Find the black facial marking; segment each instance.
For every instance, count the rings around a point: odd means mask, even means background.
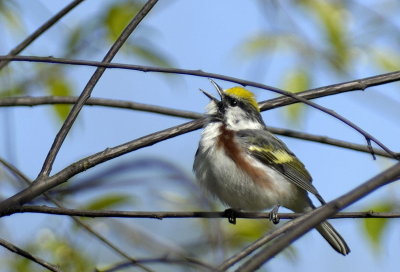
[[[233,107],[238,106],[239,102],[237,99],[233,98],[228,96],[229,97],[226,97],[227,104],[228,104]]]

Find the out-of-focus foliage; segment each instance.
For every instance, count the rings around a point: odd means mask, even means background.
[[[69,27],[62,42],[59,51],[63,53],[57,57],[63,57],[77,59],[83,57],[89,59],[98,52],[98,44],[112,44],[130,21],[137,13],[144,3],[144,1],[136,0],[109,1],[107,6],[92,17],[86,18],[86,22],[82,22],[78,25]],[[29,89],[25,86],[33,83],[44,88],[35,88],[35,94],[43,94],[47,93],[52,95],[69,96],[78,94],[79,90],[75,90],[75,81],[66,74],[67,67],[59,66],[56,68],[49,66],[37,65],[37,68],[26,75],[21,75],[12,71],[8,66],[0,72],[0,82],[4,81],[3,85],[8,87],[0,89],[0,96],[21,95],[29,95]],[[127,57],[137,58],[147,64],[169,67],[172,64],[170,60],[157,46],[152,40],[156,31],[146,26],[144,23],[139,26],[146,34],[127,40],[119,54],[126,54]],[[22,28],[18,15],[18,3],[11,4],[6,1],[0,1],[0,14],[11,27]],[[70,106],[66,105],[55,105],[53,107],[60,120],[64,120],[69,111]],[[20,42],[21,38],[25,36],[21,34],[17,37],[16,42]]]
[[[381,248],[383,241],[382,241],[384,233],[388,226],[389,220],[385,218],[369,219],[362,219],[362,223],[364,232],[368,238],[375,251],[379,252]],[[371,206],[366,210],[370,210],[376,212],[391,212],[395,210],[396,206],[391,203],[387,203],[383,202]]]
[[[49,77],[45,83],[47,87],[49,94],[53,96],[71,96],[73,93],[72,87],[70,86],[70,82],[64,79],[64,78],[61,72],[59,74]],[[65,120],[70,110],[71,106],[67,105],[56,105],[53,107],[57,115],[61,121]]]
[[[0,20],[5,22],[8,29],[9,27],[11,31],[11,32],[16,30],[20,32],[23,28],[21,24],[20,18],[18,15],[19,10],[18,8],[18,4],[14,3],[14,1],[0,1]]]
[[[321,84],[325,77],[318,70],[323,71],[331,77],[336,75],[337,81],[350,77],[357,78],[359,71],[363,71],[366,66],[373,67],[382,72],[398,70],[400,66],[400,54],[398,48],[398,40],[400,40],[400,28],[395,21],[394,12],[398,7],[391,0],[379,5],[379,10],[361,1],[314,1],[310,0],[294,1],[275,1],[273,6],[270,1],[259,0],[259,5],[263,12],[266,21],[263,25],[262,31],[251,34],[243,39],[243,43],[239,47],[243,57],[253,59],[263,57],[265,69],[259,69],[268,73],[275,74],[276,70],[284,71],[276,82],[284,89],[295,91],[300,91],[313,86],[308,84]],[[290,124],[298,124],[302,119],[302,112],[306,108],[301,106],[293,106],[285,108]],[[289,53],[292,57],[292,62],[280,63],[279,59]],[[364,67],[354,66],[361,58]],[[256,65],[261,65],[258,61]]]
[[[311,86],[310,81],[310,76],[308,71],[300,69],[296,69],[290,72],[284,77],[283,82],[284,89],[288,91],[296,93],[302,91],[307,90]],[[303,115],[306,109],[304,105],[300,103],[296,103],[298,104],[291,105],[285,109],[286,116],[288,116],[288,118],[293,124],[297,124],[303,120],[304,120]]]
[[[360,68],[353,65],[356,59],[362,58],[365,64],[379,71],[391,71],[400,69],[400,57],[396,41],[400,40],[400,32],[390,16],[385,16],[360,1],[260,1],[261,12],[265,17],[265,22],[259,30],[244,36],[239,48],[245,59],[250,62],[261,56],[266,58],[266,73],[280,71],[275,82],[285,89],[294,92],[302,91],[322,82],[326,73],[334,76],[338,81],[346,75],[356,78]],[[223,209],[216,201],[205,198],[190,176],[173,164],[152,158],[118,165],[84,178],[78,177],[72,182],[54,189],[51,194],[71,208],[77,207],[93,210],[109,209],[146,210],[150,207],[167,207],[173,210],[198,210]],[[234,251],[261,237],[272,226],[265,220],[238,220],[237,225],[231,225],[222,219],[186,220],[177,221],[149,219],[141,226],[132,220],[120,221],[116,219],[92,219],[84,221],[124,249],[131,256],[160,256],[184,254],[221,261],[213,255]],[[105,5],[99,11],[69,27],[61,39],[58,58],[89,59],[98,55],[100,49],[108,48],[126,25],[142,6],[145,1],[122,0],[118,1],[98,1],[99,5]],[[59,264],[64,271],[93,271],[93,267],[119,261],[120,256],[111,255],[108,247],[83,233],[76,227],[66,234],[60,229],[50,231],[45,228],[39,238],[28,241],[22,248],[51,262]],[[37,65],[27,74],[18,73],[17,64],[13,63],[0,72],[0,96],[35,95],[59,95],[64,96],[77,95],[76,84],[66,71],[71,67]],[[166,67],[171,65],[170,56],[159,49],[155,40],[159,30],[151,28],[145,22],[140,25],[140,34],[130,38],[119,53],[138,62]],[[18,5],[24,2],[0,1],[0,20],[7,22],[0,28],[17,29],[15,45],[23,38],[24,28],[20,21],[20,10]],[[363,225],[366,235],[375,249],[379,249],[388,220],[383,219],[365,219]],[[0,259],[0,264],[7,263],[11,271],[43,271],[39,266],[23,258]],[[304,120],[305,106],[298,104],[283,109],[291,124],[299,124]],[[71,106],[57,105],[52,107],[60,120],[64,120]],[[395,206],[383,203],[379,203],[370,208],[376,211],[391,211]],[[360,14],[364,16],[362,21],[365,26],[355,25],[354,18]],[[291,61],[287,63],[278,63],[282,55],[292,55]],[[91,242],[92,250],[88,250],[81,244],[82,240]],[[295,245],[290,251],[289,257],[296,256]],[[190,237],[186,230],[196,234]],[[138,193],[137,187],[146,188]],[[388,14],[392,14],[388,4]],[[382,40],[391,41],[382,44]],[[36,201],[43,203],[43,198]]]
[[[32,254],[40,257],[51,263],[56,263],[62,271],[93,271],[87,268],[94,267],[94,263],[90,253],[86,251],[82,245],[77,243],[75,235],[79,235],[78,231],[72,231],[70,238],[65,238],[52,230],[43,228],[37,236],[27,243],[24,247],[25,250]],[[3,266],[7,262],[9,263],[10,271],[31,272],[35,272],[44,271],[44,268],[33,262],[24,258],[21,257],[17,258],[11,258],[6,261],[2,261]]]
[[[119,206],[123,206],[125,204],[133,204],[133,202],[132,195],[124,194],[107,194],[103,196],[101,196],[87,203],[82,207],[81,206],[82,209],[91,210],[113,209],[114,208]]]

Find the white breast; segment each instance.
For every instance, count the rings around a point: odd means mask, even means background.
[[[270,208],[278,204],[290,208],[300,204],[296,200],[305,198],[298,197],[301,192],[295,185],[286,180],[286,178],[278,172],[266,166],[249,155],[244,154],[253,165],[262,169],[272,182],[270,189],[266,186],[261,186],[253,181],[248,174],[238,168],[234,161],[226,155],[222,148],[217,147],[216,143],[219,135],[219,129],[220,123],[210,123],[203,131],[200,143],[201,150],[195,160],[194,167],[195,175],[202,186],[208,191],[230,207],[235,209],[250,210],[262,210]]]

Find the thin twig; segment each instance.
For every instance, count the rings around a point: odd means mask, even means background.
[[[382,186],[383,186],[400,178],[400,162],[386,170],[340,197],[296,219],[298,221],[289,228],[285,234],[280,236],[275,239],[273,245],[262,249],[242,265],[236,271],[246,272],[255,271],[267,261],[269,260],[305,233],[313,228],[321,222],[332,216],[340,210],[346,207]]]
[[[54,175],[45,179],[45,182],[37,183],[7,199],[1,202],[0,203],[0,215],[11,214],[22,205],[48,190],[65,182],[70,178],[75,175],[99,164],[138,149],[155,144],[156,143],[199,128],[203,125],[205,119],[203,118],[189,122],[167,129],[159,131],[123,144],[110,148],[109,148],[80,160],[70,165]]]
[[[36,30],[8,53],[8,56],[13,56],[17,55],[21,52],[27,47],[35,40],[67,14],[77,6],[85,0],[75,0],[69,4],[52,17]],[[1,61],[0,62],[0,70],[8,64],[10,60],[3,60]]]
[[[217,268],[222,271],[226,271],[230,267],[234,265],[240,261],[245,258],[258,249],[274,239],[287,231],[295,224],[301,219],[299,217],[295,219],[285,223],[284,225],[276,229],[270,231],[262,237],[253,242],[238,252],[227,259],[222,263]]]
[[[0,214],[9,214],[20,205],[25,203],[36,197],[42,193],[66,181],[73,176],[96,165],[127,153],[159,142],[194,130],[200,128],[204,123],[206,119],[202,118],[197,120],[147,135],[137,139],[112,148],[108,148],[102,152],[96,153],[77,162],[72,164],[46,180],[46,182],[38,183],[26,190],[24,190],[9,198],[0,203]],[[384,79],[389,80],[388,77],[394,79],[388,75]],[[391,153],[396,155],[393,151]]]
[[[136,263],[136,259],[135,259],[128,255],[122,250],[115,245],[99,233],[93,229],[87,224],[78,218],[71,215],[71,218],[76,224],[84,229],[88,232],[106,245],[118,254],[132,263]],[[2,164],[12,173],[19,179],[23,181],[25,184],[29,185],[32,183],[31,180],[18,169],[11,164],[4,160],[5,159],[0,158],[0,163]],[[52,197],[47,193],[43,193],[44,197],[49,201],[56,205],[59,209],[64,209],[64,208],[61,202],[57,200]],[[146,268],[141,268],[147,271],[152,271]]]
[[[34,256],[28,252],[4,240],[0,238],[0,245],[17,254],[38,264],[47,269],[51,271],[58,272],[62,272],[58,266],[51,264],[48,262],[38,257]]]
[[[159,67],[151,66],[116,63],[107,63],[96,61],[80,60],[51,57],[29,56],[16,56],[0,55],[0,61],[4,60],[24,62],[35,62],[84,66],[101,67],[111,69],[119,69],[132,70],[144,72],[153,72],[160,73],[177,74],[219,79],[248,86],[253,86],[258,83],[246,81],[245,85],[242,80],[235,78],[212,73],[205,72],[201,70],[183,69],[177,68]],[[308,99],[319,97],[320,93],[324,93],[324,96],[329,95],[358,90],[365,90],[370,87],[395,82],[400,80],[400,71],[396,71],[373,76],[354,80],[330,85],[312,89],[302,92],[302,97]],[[273,100],[280,106],[294,103],[298,103],[298,101],[291,97],[281,96]],[[270,104],[270,100],[259,103],[262,110],[273,108],[275,107]],[[275,89],[271,86],[263,85],[264,87],[259,87],[262,89]]]
[[[335,112],[327,108],[308,100],[302,96],[297,94],[288,92],[278,88],[259,83],[213,73],[209,73],[198,70],[192,70],[172,68],[166,68],[142,66],[136,65],[112,64],[97,62],[80,61],[76,60],[64,59],[50,57],[46,58],[40,57],[17,57],[0,56],[0,59],[12,59],[18,61],[29,61],[53,63],[94,66],[101,67],[126,69],[135,70],[146,72],[158,72],[190,75],[202,77],[206,77],[233,82],[245,86],[251,86],[271,91],[286,96],[315,108],[341,121],[354,129],[364,136],[369,146],[372,140],[374,142],[394,158],[398,158],[397,154],[391,150],[369,133],[365,131],[349,120]],[[398,81],[400,77],[400,72],[398,71],[375,77],[366,78],[366,81],[358,80],[347,82],[344,86],[345,91],[354,90],[354,88],[364,90],[368,87],[390,82]],[[328,86],[334,89],[342,84]],[[319,88],[315,90],[322,90]]]
[[[84,105],[97,106],[101,106],[135,110],[149,112],[191,119],[197,119],[205,116],[195,112],[180,110],[159,106],[139,103],[130,101],[99,98],[89,98]],[[369,146],[342,141],[325,136],[311,134],[283,128],[268,127],[269,131],[275,134],[310,141],[317,142],[367,153],[371,153],[371,150]],[[36,97],[26,96],[24,97],[10,97],[0,98],[0,107],[23,106],[30,106],[57,104],[73,104],[77,102],[78,97],[60,96],[50,96]],[[372,152],[377,155],[392,158],[392,156],[383,150],[373,148]],[[277,105],[272,98],[271,102],[275,105]],[[396,153],[396,156],[400,158],[400,153]],[[320,97],[323,93],[319,92]]]
[[[98,67],[90,79],[79,97],[78,101],[74,105],[56,136],[46,158],[37,180],[36,184],[41,182],[42,178],[49,176],[56,157],[68,133],[86,101],[90,96],[96,84],[106,69],[103,67]],[[107,63],[111,62],[114,57],[122,46],[139,24],[159,0],[148,0],[142,8],[136,15],[122,32],[103,59],[102,62]]]
[[[219,271],[221,271],[216,268],[210,265],[191,258],[187,258],[171,257],[165,256],[167,257],[153,258],[146,258],[140,259],[139,258],[138,263],[143,264],[158,263],[181,264],[190,264],[193,266],[200,267],[209,271],[215,272]],[[134,264],[126,262],[122,262],[114,265],[113,266],[106,269],[96,269],[95,272],[113,272],[125,269],[132,266],[134,266],[137,264]]]
[[[204,211],[186,212],[173,211],[169,212],[167,211],[161,212],[139,211],[132,211],[92,210],[72,209],[60,207],[52,207],[41,205],[42,206],[32,205],[24,205],[18,209],[15,213],[36,213],[58,215],[70,216],[89,217],[94,218],[98,217],[127,218],[147,218],[160,220],[170,218],[226,218],[226,212],[208,212]],[[329,218],[335,219],[340,218],[400,218],[400,212],[375,212],[371,210],[370,211],[360,212],[346,212],[338,213]],[[267,212],[237,212],[235,217],[246,219],[268,219],[271,213]],[[278,217],[281,219],[293,219],[305,215],[302,213],[277,213]]]
[[[96,106],[101,106],[117,108],[124,109],[128,109],[149,112],[179,117],[190,119],[197,119],[205,116],[196,112],[180,110],[159,106],[128,101],[124,100],[107,99],[103,98],[97,98],[91,97],[86,101],[85,105]],[[53,104],[74,104],[78,101],[78,97],[65,96],[46,96],[40,97],[22,96],[17,97],[8,97],[0,98],[0,107],[25,106],[50,105]]]
[[[287,129],[271,127],[267,127],[271,132],[275,134],[304,140],[321,143],[335,146],[353,150],[371,154],[372,153],[381,156],[393,159],[392,155],[388,154],[387,152],[380,149],[374,148],[373,147],[371,151],[371,147],[367,145],[363,145],[340,140],[320,135],[315,135],[298,131]],[[394,153],[397,160],[400,160],[400,153]]]

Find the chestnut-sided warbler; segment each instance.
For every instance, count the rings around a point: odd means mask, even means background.
[[[235,87],[225,90],[211,80],[221,99],[219,100],[205,91],[201,90],[211,101],[207,107],[208,120],[204,128],[194,162],[193,169],[199,183],[208,191],[234,210],[258,211],[274,207],[275,213],[277,207],[282,206],[296,212],[306,212],[315,208],[308,196],[308,192],[312,193],[322,204],[326,204],[312,183],[312,178],[301,161],[292,153],[284,143],[268,131],[260,114],[260,110],[253,93],[241,87]],[[344,255],[348,254],[350,250],[345,241],[332,225],[325,221],[318,225],[316,229],[336,251]]]

